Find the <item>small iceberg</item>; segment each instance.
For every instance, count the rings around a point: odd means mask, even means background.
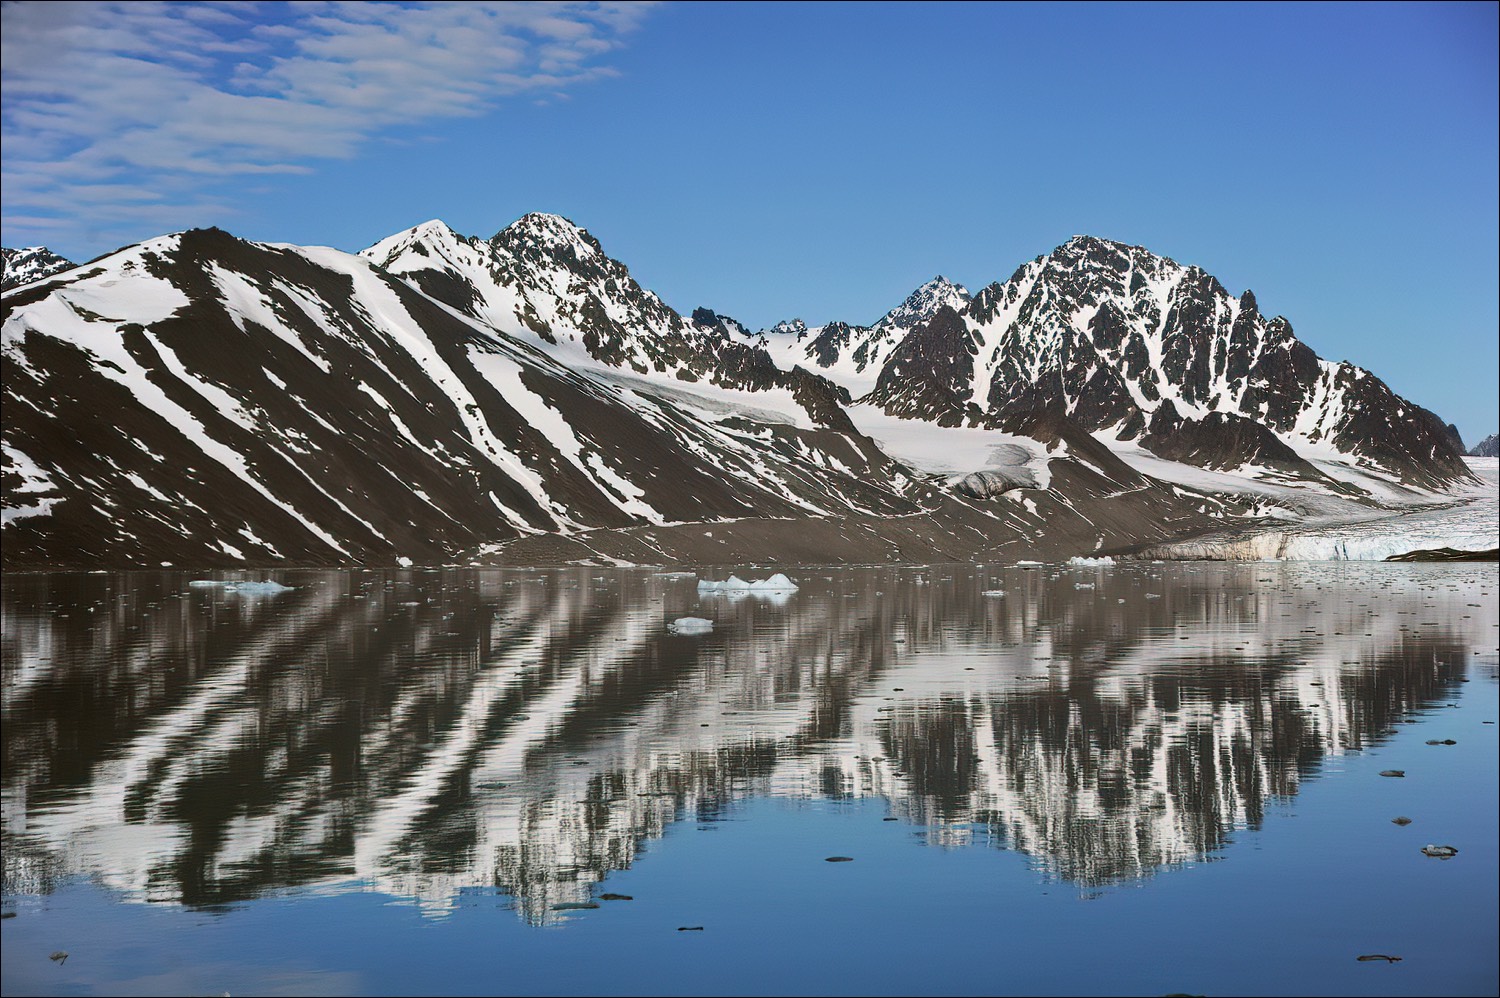
[[[221,587],[225,593],[235,593],[247,596],[271,596],[291,591],[294,587],[285,586],[275,581],[200,580],[188,581],[189,588],[208,588]]]
[[[986,590],[981,593],[981,596],[995,598],[1002,598],[1007,594],[1002,590],[995,589],[991,590]]]
[[[750,583],[732,574],[728,579],[722,582],[704,579],[700,579],[697,584],[697,588],[700,595],[733,592],[748,592]]]
[[[764,580],[747,581],[734,575],[721,582],[703,579],[699,581],[697,587],[700,595],[740,593],[757,594],[774,594],[795,592],[800,588],[784,574],[778,573]]]
[[[1069,558],[1068,564],[1074,566],[1093,567],[1115,565],[1115,561],[1111,556],[1091,557],[1080,557]]]
[[[713,621],[704,618],[688,616],[676,619],[668,623],[668,631],[673,634],[680,635],[698,635],[711,633],[713,629]]]

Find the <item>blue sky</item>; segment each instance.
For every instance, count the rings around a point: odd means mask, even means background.
[[[529,210],[555,211],[590,229],[640,280],[682,311],[705,304],[757,328],[784,319],[871,321],[936,272],[977,289],[1079,232],[1135,243],[1214,273],[1233,293],[1253,287],[1263,310],[1283,314],[1320,355],[1362,364],[1475,439],[1497,429],[1500,189],[1496,4],[1249,5],[715,4],[5,4],[3,34],[3,243],[48,245],[77,261],[164,231],[216,224],[244,237],[356,249],[430,217],[486,237]]]

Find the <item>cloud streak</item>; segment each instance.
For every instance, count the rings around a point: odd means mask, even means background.
[[[5,227],[60,231],[86,226],[97,232],[155,219],[165,229],[194,224],[205,211],[229,211],[222,187],[228,179],[311,171],[316,161],[349,158],[373,137],[416,123],[482,115],[506,98],[551,96],[613,72],[601,62],[642,20],[650,4],[578,2],[357,3],[353,2],[229,3],[101,2],[4,4],[0,41],[3,88],[0,129],[5,151],[0,186]]]

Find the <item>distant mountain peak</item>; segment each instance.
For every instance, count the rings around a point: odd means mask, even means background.
[[[967,289],[941,275],[937,275],[920,286],[907,297],[902,304],[877,321],[874,328],[883,329],[892,327],[909,328],[929,320],[944,306],[960,311],[966,306],[972,297]]]
[[[1038,260],[1054,266],[1061,266],[1067,269],[1086,269],[1099,268],[1118,271],[1134,267],[1156,271],[1192,271],[1198,268],[1182,266],[1172,259],[1153,252],[1146,247],[1081,233],[1072,237]]]
[[[510,246],[527,245],[554,250],[571,247],[576,254],[581,250],[604,256],[602,246],[589,232],[561,215],[542,212],[532,212],[523,216],[492,237],[491,243]]]
[[[471,244],[473,240],[460,234],[445,222],[439,219],[432,219],[388,236],[362,251],[361,255],[381,266],[387,266],[404,255],[409,254],[425,257],[442,248],[458,244]]]
[[[3,261],[3,275],[0,279],[0,289],[7,291],[15,287],[34,282],[73,268],[74,264],[43,246],[16,248],[0,248],[0,257]]]
[[[718,313],[706,307],[699,306],[691,314],[690,321],[695,328],[707,331],[718,331],[742,338],[750,338],[754,336],[742,323],[730,316]]]
[[[465,238],[443,220],[434,218],[419,224],[408,231],[413,236],[420,238]]]

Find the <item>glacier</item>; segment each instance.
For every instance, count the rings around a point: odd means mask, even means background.
[[[1148,548],[1143,556],[1158,558],[1234,560],[1341,561],[1380,561],[1414,552],[1447,549],[1470,552],[1487,552],[1500,547],[1500,458],[1465,458],[1480,482],[1455,501],[1444,505],[1416,509],[1375,512],[1363,519],[1314,518],[1305,522],[1235,535],[1208,536]]]

